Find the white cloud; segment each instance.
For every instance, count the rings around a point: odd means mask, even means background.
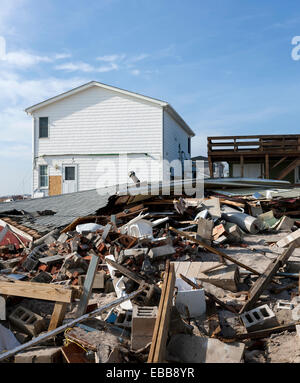
[[[61,65],[56,65],[55,68],[57,70],[62,70],[66,71],[71,72],[79,71],[87,73],[96,72],[102,73],[111,71],[116,70],[119,68],[117,64],[113,63],[111,63],[108,65],[104,65],[99,67],[90,65],[90,64],[83,62],[79,62],[75,63],[69,62],[70,63],[59,64]]]
[[[128,58],[127,62],[130,63],[135,63],[143,60],[149,57],[151,55],[144,53]]]
[[[70,54],[62,53],[58,53],[51,55],[40,55],[21,50],[19,51],[9,51],[6,43],[6,49],[0,57],[0,65],[5,67],[9,69],[17,68],[24,69],[37,65],[41,63],[51,63],[57,60],[61,60],[72,56]]]
[[[70,72],[76,71],[89,72],[93,72],[94,70],[94,69],[90,64],[82,62],[78,62],[76,63],[68,62],[70,63],[66,63],[58,65],[55,66],[55,69],[60,70],[62,70]]]
[[[23,51],[16,51],[14,52],[6,52],[6,54],[1,61],[3,63],[10,66],[26,68],[37,64],[43,62],[48,62],[48,63],[53,61],[54,60],[47,56],[42,56],[36,55]]]
[[[123,60],[126,56],[125,54],[120,54],[122,55],[116,54],[112,55],[107,55],[95,58],[99,61],[110,62],[114,62]]]
[[[131,75],[132,74],[136,76],[140,75],[140,70],[136,69],[135,69],[131,71]]]
[[[57,60],[63,59],[70,58],[72,55],[68,53],[59,53],[61,54],[56,54],[55,57],[56,61]]]

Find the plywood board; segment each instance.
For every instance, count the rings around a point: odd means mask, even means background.
[[[62,176],[49,176],[49,196],[59,195],[62,194]]]

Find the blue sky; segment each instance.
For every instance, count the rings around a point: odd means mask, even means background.
[[[299,113],[300,62],[292,59],[292,38],[300,35],[300,5],[298,0],[206,0],[63,0],[0,0],[0,36],[6,40],[6,60],[0,60],[0,166],[1,175],[0,195],[31,192],[31,118],[25,114],[24,108],[89,81],[94,80],[167,101],[173,106],[197,134],[192,141],[192,155],[206,155],[206,136],[220,135],[300,133],[298,117]]]

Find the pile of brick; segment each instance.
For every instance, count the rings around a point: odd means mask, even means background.
[[[300,263],[297,246],[300,238],[299,221],[283,215],[277,218],[272,210],[264,210],[258,202],[214,196],[202,199],[181,197],[173,199],[156,196],[128,205],[119,201],[97,212],[95,217],[79,218],[68,226],[54,230],[43,238],[30,243],[6,244],[0,246],[0,307],[1,332],[8,338],[14,336],[19,346],[24,344],[24,350],[18,351],[2,360],[13,362],[66,362],[71,363],[146,362],[152,352],[154,332],[164,325],[168,336],[160,347],[164,348],[163,361],[206,362],[200,336],[211,340],[211,346],[223,352],[228,341],[237,343],[239,351],[226,351],[226,361],[250,361],[246,343],[253,338],[266,340],[274,332],[295,331],[299,316],[295,312],[288,322],[280,321],[272,310],[283,293],[290,312],[299,307],[297,286]],[[274,259],[281,257],[277,268],[263,264],[262,268],[253,266],[255,256],[259,265],[261,251],[252,243],[261,236],[273,238],[265,243],[264,252],[269,251]],[[170,285],[169,318],[166,312],[163,324],[159,324],[163,315],[160,305],[167,289],[164,285],[170,265],[174,265],[174,283]],[[28,301],[43,300],[42,290],[45,285],[49,286],[50,315],[28,308]],[[101,310],[97,314],[51,336],[51,331],[55,331],[90,312],[120,298],[126,299],[120,305]],[[2,355],[16,347],[16,342],[0,345]],[[51,299],[55,287],[57,292],[71,292],[69,297]],[[268,286],[259,280],[264,270],[268,270]],[[298,272],[288,273],[283,267],[290,263]],[[190,357],[188,351],[193,344],[200,352]],[[144,290],[127,302],[126,297],[140,289]],[[16,287],[15,292],[8,282],[17,287],[24,283],[24,295]],[[266,297],[262,292],[270,289],[270,294]],[[46,319],[47,315],[51,317],[50,327]],[[46,341],[41,334],[50,334]]]

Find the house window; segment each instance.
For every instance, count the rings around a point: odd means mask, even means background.
[[[40,165],[39,168],[39,186],[45,188],[49,187],[48,186],[48,166],[46,165]]]
[[[65,180],[75,180],[75,166],[70,166],[72,167],[65,167]]]
[[[191,139],[189,136],[188,141],[188,153],[191,154]]]
[[[39,120],[39,138],[48,138],[48,117],[40,117]]]

